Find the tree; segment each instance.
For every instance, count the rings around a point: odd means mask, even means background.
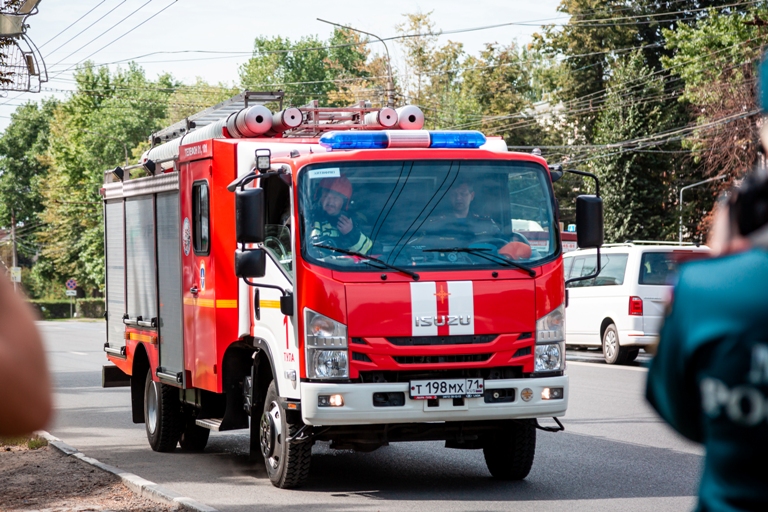
[[[243,88],[251,90],[283,90],[285,94],[284,100],[287,105],[303,105],[314,99],[318,99],[323,105],[336,106],[348,104],[351,92],[370,75],[365,66],[368,55],[368,51],[357,33],[342,29],[335,29],[329,41],[322,41],[317,36],[304,37],[295,42],[280,36],[269,38],[259,37],[255,40],[253,57],[240,67],[240,81]]]
[[[619,242],[632,239],[649,240],[663,240],[674,231],[674,209],[670,207],[671,175],[666,153],[643,152],[641,143],[631,147],[621,146],[609,149],[604,155],[593,160],[592,167],[601,181],[605,216],[606,241]],[[663,108],[663,103],[647,100],[661,94],[664,89],[663,78],[654,75],[652,70],[644,64],[642,55],[637,51],[616,61],[612,67],[613,75],[608,84],[605,106],[596,120],[594,140],[596,144],[614,144],[618,142],[640,139],[648,134],[667,130],[675,120]],[[639,79],[643,85],[627,92],[622,85],[629,79]],[[679,144],[670,143],[659,147],[666,149],[679,148]]]
[[[168,97],[175,90],[171,76],[161,76],[155,81],[148,80],[142,69],[134,64],[112,73],[105,67],[97,68],[87,63],[75,73],[77,91],[56,110],[51,126],[50,146],[51,166],[43,193],[45,210],[41,217],[45,226],[38,236],[43,248],[40,260],[33,270],[38,280],[63,282],[66,278],[75,277],[80,287],[95,295],[103,288],[103,229],[101,200],[98,192],[103,182],[104,171],[124,162],[125,147],[133,148],[144,142],[149,134],[162,127],[161,123],[167,116]]]
[[[711,222],[711,209],[715,199],[753,167],[757,155],[758,141],[758,109],[755,92],[756,83],[755,68],[767,36],[764,20],[768,19],[768,7],[753,7],[746,12],[723,13],[713,10],[696,27],[680,26],[674,31],[665,31],[665,36],[673,56],[661,59],[664,65],[679,75],[685,83],[679,100],[695,118],[698,129],[686,137],[685,146],[691,149],[697,167],[696,172],[678,181],[678,187],[704,179],[724,174],[728,178],[690,191],[683,214],[686,231],[700,237],[708,230]]]

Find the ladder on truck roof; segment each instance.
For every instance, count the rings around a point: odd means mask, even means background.
[[[153,146],[160,144],[184,135],[193,130],[209,125],[245,108],[255,105],[262,105],[274,102],[278,103],[278,109],[282,110],[284,92],[280,90],[266,92],[246,91],[211,107],[207,108],[155,133],[150,136],[150,141]]]
[[[222,136],[218,126],[214,132],[212,124],[219,123],[226,126],[228,134],[224,137],[241,138],[263,135],[274,136],[279,133],[289,137],[316,136],[330,130],[370,130],[393,129],[420,130],[424,123],[424,116],[422,111],[414,105],[406,105],[397,109],[386,107],[379,108],[373,107],[369,101],[360,101],[346,107],[320,107],[318,101],[314,100],[303,106],[283,109],[283,91],[258,92],[245,90],[243,93],[184,119],[151,135],[150,142],[154,147],[181,137],[210,125],[210,133],[202,134],[216,138]],[[248,115],[244,112],[252,107],[263,106],[269,103],[276,103],[280,112],[273,113],[276,124],[270,124],[271,129],[248,133]],[[291,121],[285,122],[289,114]]]

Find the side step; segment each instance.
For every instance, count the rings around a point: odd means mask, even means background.
[[[196,419],[196,425],[214,431],[219,431],[223,420],[223,418],[208,418],[206,419]]]

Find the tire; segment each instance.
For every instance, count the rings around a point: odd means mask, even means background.
[[[177,388],[168,385],[153,381],[149,370],[146,375],[144,397],[144,415],[146,431],[149,443],[154,451],[163,452],[170,452],[174,451],[178,442],[183,424],[183,417]]]
[[[639,349],[632,349],[634,350],[629,350],[627,354],[627,362],[632,362],[636,360],[639,354]]]
[[[276,487],[283,489],[297,488],[305,483],[309,475],[312,442],[305,442],[289,444],[287,438],[296,434],[302,425],[287,423],[286,415],[276,391],[276,384],[272,381],[267,391],[262,415],[259,424],[259,441],[267,472],[272,484]]]
[[[206,447],[210,434],[210,430],[195,424],[195,419],[192,415],[188,415],[183,430],[181,433],[179,440],[179,444],[182,450],[188,452],[202,452]]]
[[[487,467],[494,479],[501,480],[521,480],[527,477],[533,464],[536,446],[536,436],[535,419],[504,422],[503,430],[487,435],[484,439],[483,451]]]
[[[602,345],[605,362],[609,364],[624,364],[627,362],[629,353],[628,349],[620,345],[618,333],[615,324],[610,324],[605,330],[603,336]]]

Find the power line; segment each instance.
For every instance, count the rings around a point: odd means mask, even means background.
[[[86,11],[82,16],[70,24],[58,33],[39,46],[38,48],[41,49],[49,43],[54,40],[69,29],[80,21],[92,12],[101,5],[107,1],[103,0],[95,6]]]

